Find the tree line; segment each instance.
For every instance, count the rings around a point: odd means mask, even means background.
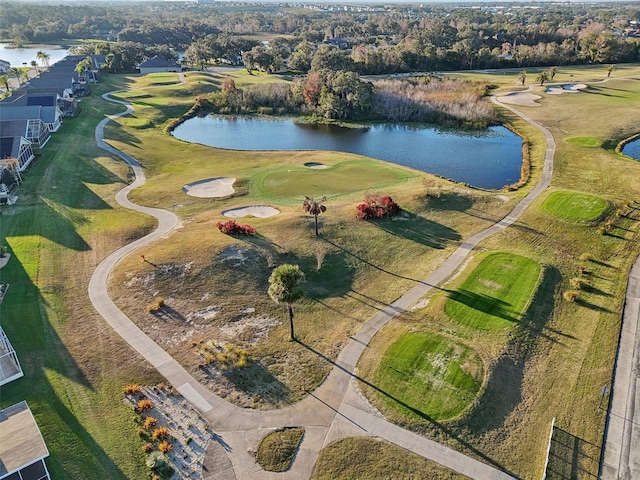
[[[353,66],[343,69],[368,74],[483,68],[530,67],[588,63],[607,64],[640,61],[640,39],[629,33],[633,26],[639,29],[640,8],[637,4],[543,5],[536,9],[501,7],[468,8],[452,5],[407,5],[371,7],[340,12],[314,10],[297,5],[234,4],[200,5],[167,3],[61,5],[3,2],[0,6],[0,36],[15,43],[57,41],[66,38],[117,39],[114,56],[132,57],[138,55],[139,45],[152,50],[144,53],[184,51],[186,61],[195,66],[221,61],[234,63],[243,58],[248,67],[274,72],[286,67],[306,74],[316,54],[327,57],[327,43],[344,52]],[[132,62],[116,59],[113,64],[124,69]]]

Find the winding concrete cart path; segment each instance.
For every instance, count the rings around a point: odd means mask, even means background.
[[[113,118],[131,113],[132,105],[104,94],[102,98],[126,106],[126,111],[103,119],[95,130],[96,143],[101,148],[121,158],[131,166],[135,175],[135,181],[116,194],[116,200],[125,207],[157,218],[159,223],[154,232],[115,251],[101,262],[90,279],[89,296],[95,308],[114,329],[124,339],[149,362],[202,414],[215,430],[214,438],[209,447],[202,474],[204,479],[305,479],[311,476],[319,451],[334,440],[351,436],[366,436],[379,437],[474,479],[510,479],[515,478],[481,452],[474,452],[485,461],[480,461],[388,422],[358,393],[356,367],[357,361],[375,334],[388,322],[418,301],[433,288],[453,274],[478,243],[516,222],[529,205],[549,186],[552,173],[555,144],[549,131],[510,106],[501,104],[493,97],[493,102],[512,111],[543,132],[547,142],[543,171],[539,182],[504,219],[467,239],[438,269],[390,305],[369,319],[353,337],[334,363],[334,367],[322,385],[300,402],[279,410],[261,411],[240,408],[215,395],[201,384],[174,359],[133,323],[110,299],[107,289],[108,276],[121,259],[139,248],[168,235],[179,223],[177,216],[169,211],[136,205],[127,198],[129,191],[146,183],[142,166],[132,157],[108,145],[104,140],[104,126]],[[269,430],[286,426],[305,426],[305,436],[291,469],[283,473],[264,472],[249,452],[255,451],[260,440]]]

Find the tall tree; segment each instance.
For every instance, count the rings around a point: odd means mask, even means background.
[[[39,73],[37,61],[33,60],[30,62],[30,66],[34,69],[36,70],[36,75],[39,75]]]
[[[36,58],[41,61],[43,66],[48,69],[49,63],[50,55],[43,51],[38,51],[36,54]]]
[[[549,81],[553,81],[555,76],[558,72],[558,67],[556,66],[549,68],[549,77],[550,75]]]
[[[611,65],[607,65],[605,68],[607,72],[607,77],[609,78],[612,72],[616,70],[616,66],[612,64]]]
[[[293,319],[294,317],[292,304],[304,297],[304,294],[299,285],[305,278],[304,274],[300,269],[298,265],[284,264],[274,269],[268,280],[270,285],[268,291],[269,296],[278,304],[284,303],[287,308],[290,326],[290,341],[295,340]]]
[[[315,235],[318,236],[319,235],[318,228],[318,216],[322,213],[326,211],[326,207],[323,203],[326,201],[326,197],[322,197],[321,199],[317,201],[312,197],[305,196],[305,199],[303,203],[303,208],[305,212],[310,214],[314,216],[315,222]]]

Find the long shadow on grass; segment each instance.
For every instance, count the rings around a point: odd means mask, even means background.
[[[408,404],[368,381],[360,377],[342,366],[312,347],[296,339],[295,341],[299,343],[304,347],[335,367],[343,371],[360,382],[366,385],[425,420],[441,431],[448,437],[452,439],[477,456],[493,466],[513,476],[516,476],[505,467],[466,441],[445,425],[439,422],[429,415]]]
[[[549,460],[546,472],[546,477],[550,479],[556,479],[569,480],[577,478],[597,478],[599,469],[600,447],[578,437],[558,427],[554,427],[549,450]]]
[[[53,478],[77,478],[79,464],[87,471],[99,472],[108,478],[123,479],[128,478],[78,420],[66,403],[68,392],[55,388],[48,379],[58,376],[80,385],[83,390],[94,391],[93,387],[79,367],[52,325],[44,307],[47,303],[19,260],[19,256],[13,252],[9,262],[2,270],[2,281],[11,284],[0,309],[0,322],[17,354],[24,373],[24,377],[2,386],[2,401],[3,407],[25,399],[36,415],[45,441],[52,455],[46,461]],[[11,236],[5,228],[1,236]],[[93,348],[88,344],[87,349]]]
[[[503,425],[506,418],[522,400],[521,390],[526,362],[542,340],[553,342],[557,341],[554,337],[563,333],[552,330],[553,335],[549,334],[546,324],[551,317],[554,305],[553,298],[563,277],[557,268],[547,267],[544,271],[542,280],[527,310],[519,322],[515,326],[511,338],[502,355],[494,366],[486,387],[478,402],[477,406],[467,418],[464,423],[476,433],[480,435],[492,430],[499,428]]]
[[[462,289],[452,290],[442,289],[447,292],[449,299],[463,304],[472,309],[512,322],[518,322],[518,315],[513,311],[512,306],[508,303],[485,294],[476,293],[468,290]]]
[[[39,205],[34,205],[24,209],[17,205],[4,207],[6,213],[19,217],[20,229],[19,236],[32,235],[39,235],[67,248],[79,251],[87,251],[92,249],[83,238],[76,232],[74,222],[84,223],[85,219],[83,215],[68,208],[43,199],[43,203]],[[46,218],[46,226],[41,225]]]
[[[457,211],[479,219],[488,221],[494,223],[498,222],[504,218],[504,215],[491,215],[473,207],[474,203],[473,199],[456,192],[444,192],[438,199],[433,198],[429,199],[428,208],[439,211]],[[541,233],[537,230],[526,226],[518,222],[511,224],[511,228],[515,228],[524,232],[535,234]]]
[[[267,401],[275,403],[288,398],[291,393],[290,389],[276,378],[271,373],[266,367],[257,362],[252,362],[248,367],[225,372],[223,375],[239,390],[251,396],[260,396]],[[214,376],[218,371],[207,365],[199,367],[204,373]]]
[[[361,262],[366,264],[382,272],[401,279],[413,281],[413,282],[426,284],[424,281],[400,275],[389,271],[372,263],[366,259],[348,250],[339,244],[335,243],[328,239],[321,238],[326,242],[341,250],[350,256],[356,259]],[[428,285],[434,288],[439,288],[432,285]]]
[[[426,246],[431,248],[440,249],[445,248],[448,243],[462,239],[460,234],[451,228],[441,224],[418,216],[409,212],[409,218],[398,217],[396,220],[390,219],[372,220],[370,223],[390,234],[404,238]]]

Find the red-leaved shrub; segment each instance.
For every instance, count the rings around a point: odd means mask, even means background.
[[[357,205],[357,211],[358,209],[357,217],[365,220],[377,218],[382,218],[386,216],[390,216],[397,215],[401,210],[398,204],[394,202],[390,196],[384,196],[380,197],[372,196],[367,198],[366,198],[364,202]]]
[[[253,235],[257,232],[255,228],[249,225],[241,225],[233,220],[230,220],[225,222],[217,222],[216,227],[217,225],[218,230],[225,234],[234,235]]]

